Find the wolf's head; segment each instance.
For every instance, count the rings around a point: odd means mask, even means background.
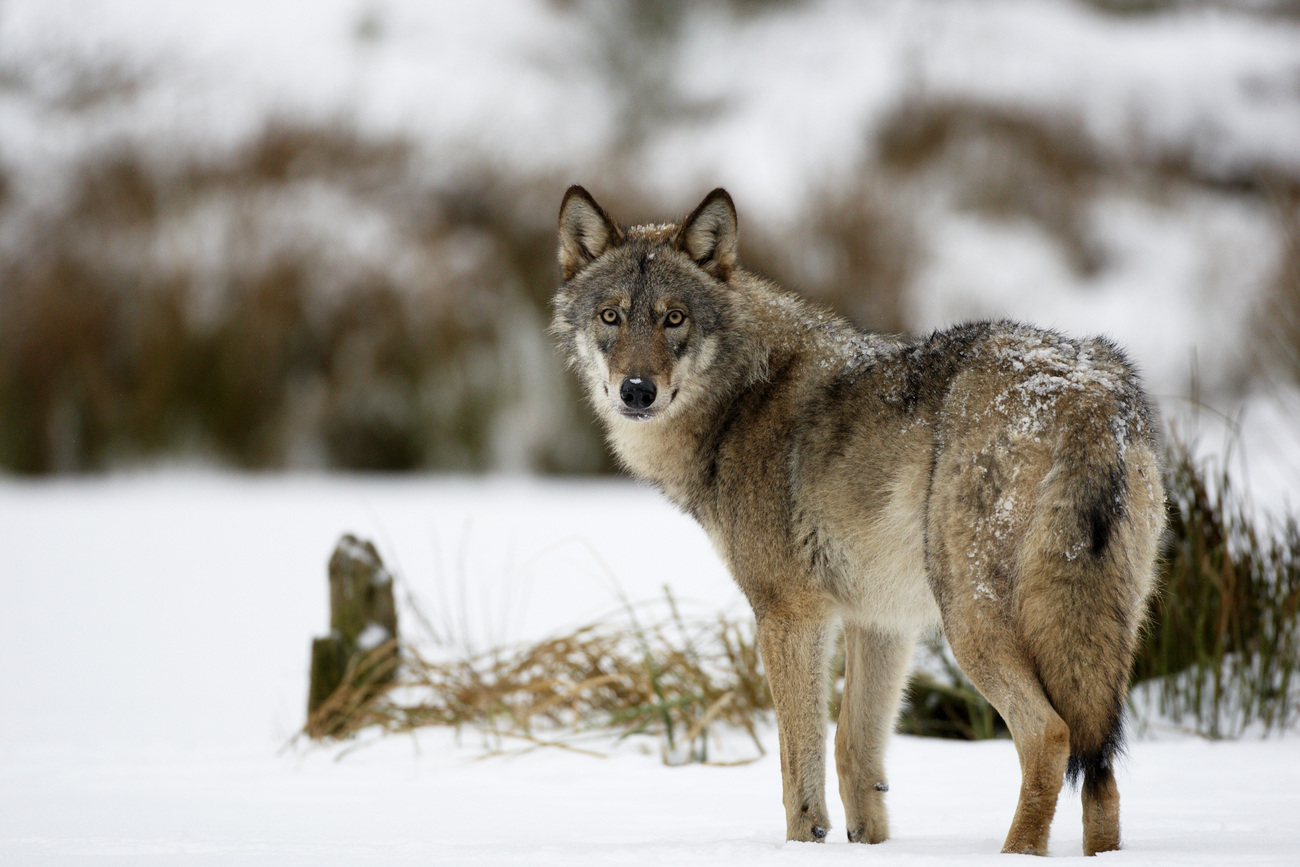
[[[564,196],[559,218],[559,261],[563,281],[555,297],[552,331],[581,377],[598,412],[608,420],[652,421],[672,416],[710,391],[717,378],[704,376],[716,360],[735,321],[737,221],[734,205],[726,190],[716,188],[682,223],[619,227],[583,187],[573,185]]]

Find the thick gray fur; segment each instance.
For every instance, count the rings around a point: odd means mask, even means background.
[[[620,462],[700,521],[752,606],[778,718],[787,837],[821,841],[830,825],[824,793],[828,645],[844,630],[848,672],[834,750],[850,840],[877,843],[888,836],[884,755],[917,637],[940,622],[961,668],[1008,722],[1020,756],[1023,788],[1003,851],[1043,854],[1065,771],[1084,775],[1084,848],[1089,854],[1119,847],[1118,795],[1111,766],[1121,743],[1121,713],[1134,646],[1146,607],[1165,518],[1159,421],[1134,369],[1117,347],[1102,338],[1079,339],[1006,321],[974,322],[918,337],[869,333],[738,266],[738,223],[730,195],[716,189],[681,223],[621,227],[579,186],[566,193],[560,216],[560,286],[555,296],[552,332],[582,382]],[[667,568],[682,568],[668,544],[658,553]]]

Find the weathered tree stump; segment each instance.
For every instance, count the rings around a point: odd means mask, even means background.
[[[398,626],[392,578],[371,542],[359,540],[350,534],[341,538],[329,562],[330,612],[330,634],[314,640],[312,646],[307,731],[313,738],[336,734],[347,726],[346,711],[354,710],[364,703],[365,695],[353,696],[346,702],[331,701],[340,689],[369,691],[392,680],[396,671]]]

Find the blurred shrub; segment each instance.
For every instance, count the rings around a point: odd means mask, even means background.
[[[1278,182],[1271,189],[1271,199],[1278,214],[1282,232],[1282,254],[1258,317],[1256,329],[1262,339],[1258,348],[1260,363],[1268,370],[1275,370],[1293,384],[1300,384],[1300,182],[1289,184]]]
[[[171,456],[194,457],[243,468],[316,467],[367,470],[527,469],[554,472],[609,471],[613,465],[581,396],[543,334],[555,281],[554,223],[559,194],[570,178],[522,177],[487,166],[445,165],[406,140],[364,137],[345,121],[311,124],[279,120],[229,151],[175,152],[138,143],[92,152],[71,168],[57,198],[39,201],[19,180],[0,173],[0,466],[26,474],[91,470]],[[932,324],[907,321],[909,291],[926,264],[926,222],[954,207],[990,220],[1029,220],[1056,242],[1065,261],[1083,276],[1107,267],[1106,252],[1092,235],[1098,194],[1159,197],[1170,190],[1205,189],[1277,202],[1290,245],[1261,324],[1260,354],[1270,364],[1280,357],[1299,381],[1300,305],[1295,179],[1278,169],[1215,174],[1185,152],[1102,149],[1075,122],[953,99],[916,98],[885,117],[859,167],[770,222],[743,217],[742,262],[835,308],[863,327],[894,331]],[[637,179],[636,165],[613,157],[581,178],[618,217],[637,221],[667,218]],[[712,111],[672,100],[665,110]],[[634,98],[628,112],[649,118]]]
[[[1293,18],[1300,14],[1300,5],[1292,0],[1218,0],[1080,0],[1085,5],[1090,6],[1102,12],[1119,16],[1144,16],[1191,11],[1220,10],[1244,11],[1263,16],[1275,16],[1285,18]]]
[[[844,183],[812,196],[808,214],[796,216],[791,226],[744,228],[741,256],[747,266],[826,304],[862,328],[891,332],[907,331],[905,304],[908,288],[921,262],[920,231],[906,196],[871,167],[864,167]]]
[[[1294,236],[1295,206],[1300,190],[1300,174],[1287,165],[1226,165],[1211,154],[1194,153],[1187,144],[1176,145],[1139,139],[1100,141],[1088,134],[1078,118],[957,98],[921,97],[905,101],[884,117],[873,139],[875,157],[883,174],[901,176],[918,192],[941,199],[945,205],[992,220],[1031,222],[1056,242],[1066,263],[1081,277],[1093,276],[1107,265],[1104,248],[1093,235],[1091,208],[1101,195],[1137,198],[1169,209],[1181,194],[1210,192],[1265,205],[1276,214],[1279,227]]]
[[[543,333],[554,271],[549,186],[546,212],[524,206],[537,197],[486,172],[439,182],[423,178],[424,165],[403,141],[366,141],[343,124],[316,126],[276,123],[234,154],[217,159],[125,149],[88,159],[75,170],[65,207],[53,213],[16,203],[0,184],[0,212],[13,237],[0,268],[0,466],[27,473],[96,469],[164,454],[201,455],[240,467],[321,466],[366,470],[525,468],[576,471],[606,468],[608,460]]]
[[[1300,529],[1292,516],[1280,528],[1262,525],[1232,486],[1226,470],[1213,474],[1180,443],[1173,444],[1167,476],[1171,541],[1133,677],[1155,701],[1162,715],[1188,724],[1209,737],[1235,736],[1252,725],[1267,731],[1280,731],[1300,720]]]
[[[955,100],[938,99],[908,102],[888,116],[877,133],[876,148],[881,165],[905,175],[940,174],[958,209],[974,211],[995,219],[1025,219],[1037,224],[1058,243],[1069,265],[1082,275],[1094,273],[1101,265],[1101,253],[1088,232],[1088,208],[1104,168],[1102,159],[1078,124],[1026,112]]]

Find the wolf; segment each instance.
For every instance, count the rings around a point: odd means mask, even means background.
[[[564,195],[559,217],[560,284],[554,296],[551,332],[580,379],[620,463],[700,521],[751,606],[777,717],[787,838],[822,842],[831,826],[824,798],[829,645],[843,629],[847,670],[834,748],[849,841],[877,843],[889,837],[884,756],[918,636],[941,624],[956,661],[1009,726],[1020,760],[1023,782],[1003,852],[1044,854],[1062,780],[1081,781],[1085,854],[1120,847],[1119,800],[1113,765],[1122,748],[1122,706],[1166,520],[1160,422],[1132,364],[1105,338],[1077,339],[1007,321],[982,321],[911,337],[867,332],[739,266],[737,209],[725,189],[714,190],[681,222],[621,226],[579,185]]]

